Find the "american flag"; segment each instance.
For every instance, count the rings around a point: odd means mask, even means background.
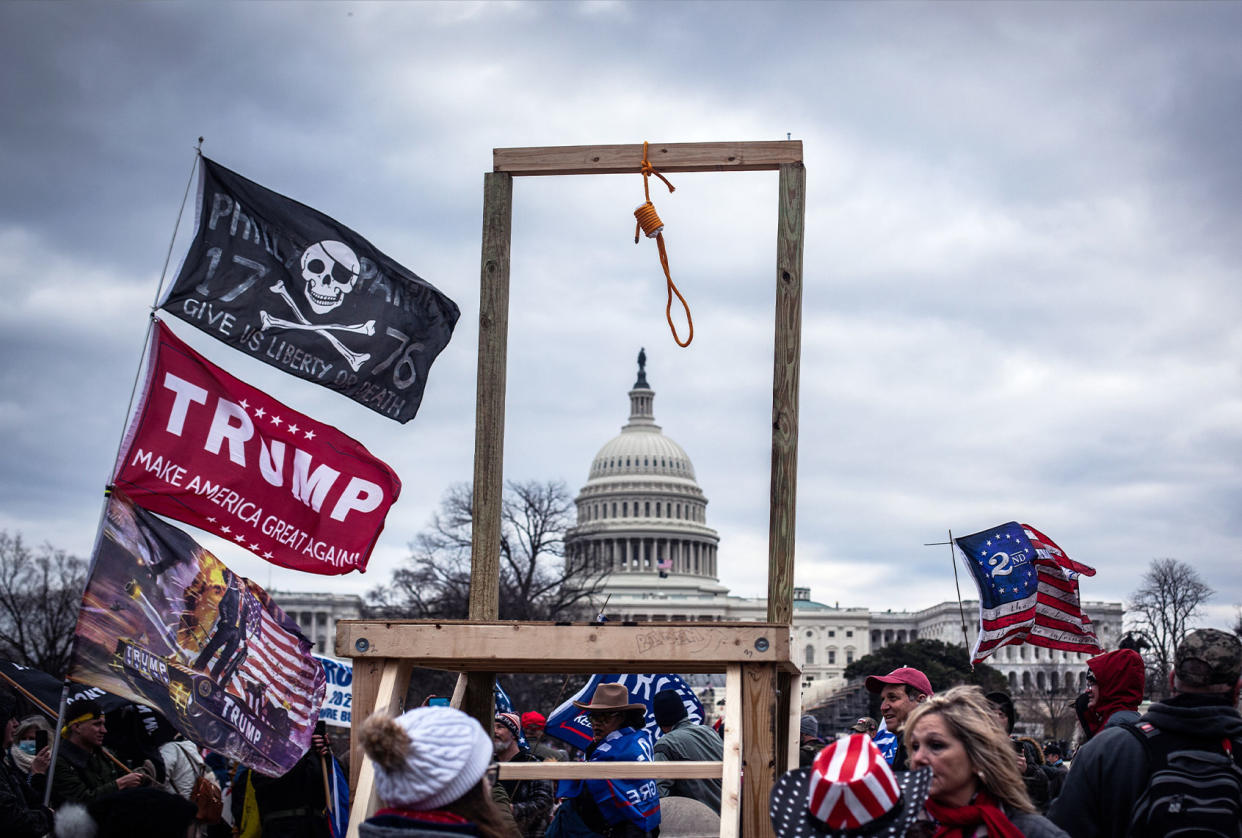
[[[672,569],[672,560],[667,558],[658,560],[657,567],[660,578],[666,578]]]
[[[1028,524],[1009,522],[975,534],[954,539],[955,551],[974,577],[980,593],[980,630],[972,655],[972,663],[980,663],[999,647],[1024,643],[1072,652],[1097,653],[1101,651],[1088,616],[1081,611],[1078,584],[1079,575],[1094,576],[1094,569],[1072,560],[1049,538]]]
[[[274,706],[286,708],[292,722],[299,726],[314,725],[327,686],[322,667],[311,654],[311,641],[304,636],[290,617],[269,600],[266,609],[249,589],[243,596],[246,637],[246,657],[238,671],[239,678],[261,688],[261,692],[246,691],[248,703],[265,700]],[[261,712],[261,706],[251,706],[257,712]]]

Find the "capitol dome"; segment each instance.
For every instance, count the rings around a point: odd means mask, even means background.
[[[604,595],[632,596],[641,591],[717,594],[726,591],[717,581],[716,566],[718,534],[706,524],[707,499],[696,480],[693,464],[685,450],[655,423],[653,408],[654,392],[645,379],[645,352],[640,352],[638,377],[629,393],[630,415],[620,434],[603,445],[592,460],[587,481],[576,498],[577,524],[566,533],[566,558],[591,565],[608,575],[603,588]]]

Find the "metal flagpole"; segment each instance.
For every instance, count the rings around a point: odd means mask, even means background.
[[[961,628],[963,633],[964,643],[969,655],[970,651],[970,644],[963,603],[960,591],[960,585],[956,561],[956,557],[953,550],[954,544],[951,528],[948,532],[948,542],[925,543],[924,546],[942,546],[947,544],[950,548],[950,553],[951,565],[953,570],[957,595],[957,599],[961,620]]]
[[[143,341],[145,347],[149,347],[155,311],[167,271],[176,236],[201,153],[203,138],[199,137],[190,176],[177,217],[176,223],[154,300]],[[105,485],[104,498],[99,517],[89,565],[79,606],[79,618],[87,587],[94,570],[95,560],[98,554],[104,531],[111,492],[111,476],[116,467],[115,456]],[[137,387],[144,368],[148,367],[149,353],[144,349],[143,358],[136,370],[117,450],[119,456],[130,423]],[[60,740],[60,726],[63,722],[70,682],[66,677],[57,720],[57,726],[48,778],[48,789],[45,793],[45,805],[50,794],[51,782]],[[70,652],[70,666],[75,658],[78,638],[76,626]]]
[[[43,803],[44,808],[49,807],[55,771],[61,742],[61,728],[64,722],[70,684],[66,681],[63,687],[58,711],[53,731],[52,748],[45,784]]]

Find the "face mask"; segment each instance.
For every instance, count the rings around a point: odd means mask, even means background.
[[[35,741],[24,740],[18,744],[19,750],[28,755],[34,755],[36,752]]]

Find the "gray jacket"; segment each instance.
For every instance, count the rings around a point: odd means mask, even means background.
[[[686,718],[678,722],[669,732],[662,735],[654,744],[654,760],[659,761],[719,761],[723,759],[723,742],[719,734],[711,728]],[[720,780],[710,779],[665,779],[656,780],[660,798],[673,796],[686,797],[700,801],[719,814],[721,807],[722,784]]]
[[[1145,789],[1150,771],[1143,743],[1129,731],[1113,723],[1114,716],[1106,727],[1080,749],[1073,760],[1061,792],[1049,808],[1048,817],[1074,838],[1095,838],[1099,836],[1126,836],[1135,804]],[[1242,739],[1242,719],[1237,710],[1210,697],[1182,695],[1151,706],[1144,719],[1162,731],[1180,736],[1218,740],[1222,738]]]

